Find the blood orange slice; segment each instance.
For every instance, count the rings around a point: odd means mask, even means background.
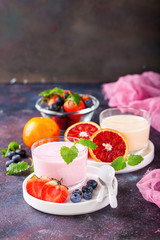
[[[64,136],[67,137],[72,137],[81,138],[90,139],[93,134],[94,133],[101,128],[100,127],[97,123],[95,123],[90,121],[88,122],[79,122],[74,124],[67,128],[67,130],[65,132]]]
[[[122,156],[125,158],[127,157],[128,153],[128,144],[124,136],[119,132],[115,130],[111,129],[100,129],[93,134],[90,140],[91,140],[98,146],[95,150],[89,149],[89,152],[92,158],[97,161],[100,162],[111,162],[117,158],[117,157]]]

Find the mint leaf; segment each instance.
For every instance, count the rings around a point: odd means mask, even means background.
[[[114,171],[118,171],[124,169],[126,167],[126,163],[124,158],[121,156],[117,157],[111,164],[111,166],[116,170]]]
[[[60,95],[64,93],[64,90],[60,88],[54,88],[54,92]]]
[[[39,96],[47,97],[54,93],[60,94],[64,93],[64,90],[60,88],[55,88],[51,89],[45,90],[40,93],[39,92]]]
[[[20,161],[22,162],[14,163],[10,164],[7,168],[6,170],[6,174],[9,175],[13,175],[21,172],[26,170],[32,166],[28,165],[28,163],[24,161]]]
[[[78,149],[74,146],[71,147],[71,148],[64,146],[62,146],[60,150],[61,155],[64,160],[67,164],[71,163],[78,155]]]
[[[3,157],[7,157],[8,152],[8,148],[3,148],[5,149],[0,150],[1,154]]]
[[[14,151],[19,148],[20,148],[20,147],[19,143],[15,142],[11,142],[8,146],[8,151]]]
[[[8,152],[11,151],[16,151],[16,149],[20,148],[20,147],[19,143],[15,142],[11,142],[8,146],[8,148],[3,148],[5,149],[0,150],[3,157],[7,157],[8,156]]]
[[[48,96],[52,94],[52,89],[47,89],[49,90],[45,90],[40,93],[39,92],[39,96],[47,97]]]
[[[133,166],[140,164],[143,160],[144,158],[140,155],[135,155],[131,154],[128,158],[128,165]]]
[[[70,92],[70,97],[71,97],[76,106],[78,106],[80,101],[81,101],[81,98],[78,93],[75,93],[71,94]]]
[[[86,139],[80,138],[79,141],[75,142],[77,143],[77,142],[91,149],[96,149],[97,147],[97,145],[92,141],[88,139]]]

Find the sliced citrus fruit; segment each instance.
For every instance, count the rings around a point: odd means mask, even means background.
[[[125,158],[127,157],[128,153],[128,144],[124,136],[119,132],[115,130],[106,128],[107,129],[101,129],[95,132],[90,139],[91,140],[97,145],[97,148],[95,150],[89,149],[89,152],[92,158],[97,161],[100,162],[111,162],[117,158],[117,157],[122,156]]]
[[[67,137],[72,137],[81,138],[90,139],[90,138],[93,134],[94,133],[101,128],[100,127],[97,123],[95,123],[90,121],[88,122],[79,122],[74,124],[67,128],[67,130],[65,132],[64,136]]]

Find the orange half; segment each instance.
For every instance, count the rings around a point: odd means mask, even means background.
[[[81,121],[82,122],[78,122],[74,124],[67,128],[67,129],[64,134],[65,137],[72,137],[81,138],[90,139],[93,134],[98,130],[100,129],[100,126],[96,123],[91,121],[87,122]]]
[[[119,132],[115,130],[106,128],[107,129],[101,129],[97,131],[91,136],[90,140],[92,140],[97,146],[97,148],[95,150],[89,149],[89,152],[91,156],[95,161],[102,162],[107,162],[109,163],[115,160],[117,157],[122,156],[125,158],[127,157],[128,153],[128,145],[127,141],[123,135]]]

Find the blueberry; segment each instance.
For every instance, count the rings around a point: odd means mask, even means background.
[[[91,99],[88,99],[84,101],[86,109],[87,108],[88,108],[94,105],[93,104],[93,103]]]
[[[91,179],[92,180],[87,181],[87,185],[92,187],[94,190],[96,188],[98,184],[95,180]]]
[[[15,153],[20,155],[22,158],[26,157],[26,151],[21,149],[16,149]]]
[[[82,187],[82,191],[83,193],[86,192],[91,192],[92,194],[93,190],[92,186],[89,186],[87,185]]]
[[[17,154],[12,157],[12,161],[15,163],[17,163],[21,161],[21,156],[18,154]]]
[[[15,155],[15,152],[13,151],[9,151],[7,156],[11,159],[13,158],[11,157]]]
[[[69,94],[67,91],[65,94],[65,98],[66,98],[70,95]]]
[[[70,198],[73,203],[77,203],[81,201],[81,195],[77,193],[72,193],[71,198]]]
[[[80,195],[81,197],[82,195],[82,191],[78,189],[75,189],[72,193],[72,194],[76,193]]]
[[[51,104],[49,107],[48,105],[48,109],[54,111],[58,111],[59,109],[59,107],[57,103],[55,103]]]
[[[62,106],[64,103],[64,99],[63,98],[59,96],[59,97],[56,98],[56,101],[57,105]]]
[[[13,160],[9,160],[5,162],[7,163],[5,164],[7,168],[11,163],[14,163]]]
[[[86,191],[85,193],[84,191],[83,198],[86,200],[90,200],[92,197],[92,192],[88,191]]]

